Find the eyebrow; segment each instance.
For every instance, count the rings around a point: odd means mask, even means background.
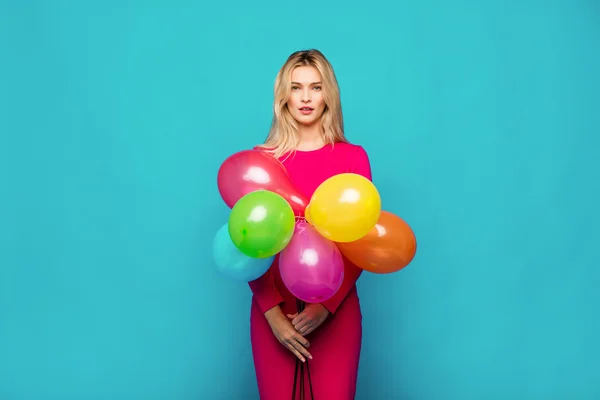
[[[321,84],[320,80],[319,82],[314,82],[310,84],[312,85]],[[292,84],[301,85],[301,83],[297,82],[291,82]]]

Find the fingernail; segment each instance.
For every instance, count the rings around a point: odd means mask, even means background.
[[[303,358],[301,359],[304,364],[305,360],[305,359]]]

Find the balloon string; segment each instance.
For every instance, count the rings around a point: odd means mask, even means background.
[[[307,375],[308,379],[310,392],[311,398],[311,400],[314,400],[314,395],[312,385],[311,377],[310,373],[309,364],[307,360],[306,367]]]
[[[297,378],[299,366],[299,359],[296,359],[296,363],[295,367],[293,388],[292,393],[292,400],[295,400],[297,383]]]
[[[309,360],[307,360],[303,363],[297,358],[295,367],[293,389],[292,396],[292,400],[296,400],[296,389],[298,382],[300,387],[299,400],[305,400],[304,377],[304,364],[306,364],[306,372],[308,380],[311,400],[314,400],[314,395],[312,386],[312,382],[310,374],[309,364]],[[296,299],[297,310],[299,314],[304,310],[305,306],[305,302],[298,299]]]
[[[301,363],[300,368],[300,391],[299,396],[301,400],[305,400],[304,383],[304,364],[306,363]]]

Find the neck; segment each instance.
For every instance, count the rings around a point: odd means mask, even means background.
[[[314,124],[310,126],[300,126],[298,132],[300,140],[297,149],[300,150],[314,150],[323,147],[325,144],[320,128],[320,124]]]

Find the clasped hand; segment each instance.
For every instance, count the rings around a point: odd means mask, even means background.
[[[265,313],[268,322],[272,330],[278,341],[304,363],[307,358],[312,360],[312,356],[307,350],[310,346],[309,341],[304,337],[323,323],[329,314],[329,311],[323,306],[319,304],[308,304],[301,313],[291,314],[284,316],[279,306],[273,308]]]
[[[317,328],[325,321],[329,314],[329,312],[323,305],[316,303],[312,303],[306,305],[303,311],[299,313],[291,314],[287,315],[297,332],[305,336],[309,334]]]

